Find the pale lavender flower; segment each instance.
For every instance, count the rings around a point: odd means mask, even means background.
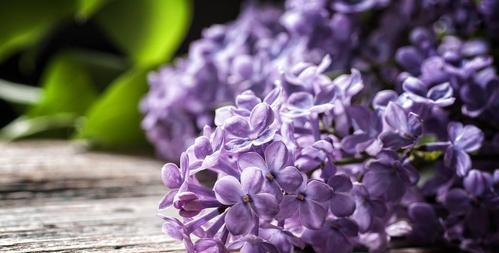
[[[354,212],[352,215],[352,219],[357,223],[360,232],[367,232],[372,228],[376,218],[379,218],[384,216],[387,210],[384,202],[380,199],[375,199],[371,198],[367,190],[364,185],[360,184],[355,184],[352,191],[355,198],[356,207]]]
[[[415,144],[422,132],[421,120],[420,120],[418,115],[412,112],[406,112],[405,109],[396,103],[392,102],[389,102],[387,107],[384,112],[384,119],[387,124],[388,129],[382,133],[380,137],[382,141],[384,146],[394,149],[405,148],[409,147]]]
[[[363,183],[366,187],[370,195],[377,198],[382,198],[387,201],[399,201],[405,193],[407,188],[417,183],[419,176],[415,168],[410,163],[408,160],[400,160],[397,154],[391,151],[387,151],[379,154],[377,160],[370,161],[366,165],[366,172],[363,178]]]
[[[301,172],[294,166],[287,166],[288,162],[288,150],[283,142],[278,141],[272,143],[265,148],[264,154],[265,160],[257,152],[249,152],[241,155],[238,160],[239,167],[243,170],[248,168],[261,171],[261,172],[265,179],[264,187],[266,188],[275,195],[280,197],[281,193],[281,188],[287,192],[293,192],[303,183],[303,177]]]
[[[262,175],[258,170],[245,169],[241,175],[241,181],[231,176],[226,176],[218,180],[214,187],[217,199],[222,204],[230,206],[225,217],[225,222],[228,230],[235,235],[243,235],[249,233],[251,229],[258,225],[258,217],[271,217],[277,213],[278,209],[276,200],[274,196],[270,194],[260,192],[264,180]]]
[[[382,149],[382,144],[378,137],[382,130],[382,122],[378,114],[378,113],[371,111],[365,107],[361,106],[352,106],[347,109],[347,113],[351,118],[353,126],[355,130],[353,134],[343,138],[341,143],[342,149],[351,154],[358,154],[364,151],[371,155],[375,155]]]
[[[307,228],[316,229],[321,227],[327,215],[327,208],[323,203],[331,198],[331,190],[327,184],[317,180],[312,180],[307,183],[303,183],[299,189],[293,193],[284,196],[280,205],[280,211],[278,215],[279,219],[284,219],[298,215],[300,223]]]
[[[476,151],[480,148],[484,137],[482,131],[476,127],[471,125],[462,126],[463,124],[456,122],[451,122],[448,127],[449,139],[450,144],[447,149],[445,153],[445,161],[446,165],[452,168],[456,168],[456,173],[460,176],[465,176],[467,172],[472,168],[471,160],[468,153]]]
[[[322,228],[317,230],[306,229],[303,236],[305,241],[311,244],[316,252],[321,253],[335,252],[342,253],[347,253],[352,252],[353,247],[353,243],[350,239],[356,236],[358,232],[358,228],[356,223],[349,219],[343,218],[341,219],[331,220],[327,220]]]
[[[333,214],[338,217],[343,217],[350,216],[355,210],[356,206],[354,199],[351,195],[350,192],[353,186],[351,180],[347,176],[341,175],[335,175],[328,179],[327,183],[332,189],[332,194],[330,204],[330,209]]]
[[[226,138],[225,147],[232,152],[238,152],[248,150],[253,146],[259,146],[268,142],[273,139],[275,133],[278,129],[275,127],[270,127],[274,121],[274,113],[271,107],[263,102],[254,107],[248,119],[240,116],[235,116],[228,119],[224,122],[225,140]]]

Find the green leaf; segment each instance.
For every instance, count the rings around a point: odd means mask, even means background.
[[[51,62],[42,79],[42,97],[39,103],[30,110],[27,115],[31,117],[64,113],[70,113],[76,116],[84,114],[92,103],[97,99],[97,91],[93,86],[92,81],[85,68],[74,60],[68,54],[60,54]]]
[[[68,129],[74,129],[77,119],[73,114],[62,113],[62,114],[49,115],[30,118],[28,117],[22,116],[11,122],[0,131],[0,139],[10,141],[25,138],[56,131],[61,130],[63,135],[68,136]],[[56,135],[51,134],[51,137],[57,136],[61,137],[61,133],[57,133]]]
[[[39,101],[41,92],[40,88],[11,82],[4,80],[0,79],[0,98],[12,103],[21,104],[33,104]]]
[[[123,57],[108,53],[91,50],[83,49],[74,49],[65,52],[73,61],[81,66],[83,66],[91,78],[96,87],[101,88],[107,87],[114,79],[124,72],[125,72],[128,67],[130,67],[126,59]]]
[[[57,21],[66,16],[70,16],[75,7],[75,1],[65,0],[53,0],[49,1],[33,0],[17,0],[13,1],[0,1],[0,60],[11,55],[15,51],[27,46],[37,43],[40,38],[44,36]]]
[[[120,48],[130,56],[134,63],[144,66],[152,66],[163,62],[167,60],[171,57],[182,40],[187,30],[191,17],[191,0],[122,0],[120,1],[114,1],[105,5],[96,15],[96,19],[110,37]]]
[[[140,126],[140,122],[142,117],[138,107],[141,97],[147,92],[146,70],[138,69],[133,69],[121,76],[113,82],[107,91],[103,95],[98,102],[96,102],[88,112],[87,117],[79,131],[77,138],[82,138],[86,139],[95,147],[123,149],[147,146],[143,131]]]
[[[90,17],[101,8],[108,2],[111,0],[79,0],[79,6],[78,10],[77,17],[84,20],[89,18]]]

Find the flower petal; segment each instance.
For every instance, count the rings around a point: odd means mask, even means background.
[[[407,121],[407,116],[403,108],[399,105],[393,102],[389,102],[384,115],[386,123],[391,127],[391,128],[396,129],[403,133],[409,133],[407,124],[408,120]]]
[[[357,202],[355,210],[353,214],[352,213],[352,217],[356,222],[359,227],[360,232],[365,232],[370,229],[370,228],[372,224],[373,220],[372,212],[369,206],[368,202],[360,198]]]
[[[351,237],[357,236],[358,232],[358,227],[356,223],[350,219],[348,218],[341,218],[336,220],[335,220],[332,222],[333,224],[338,226],[339,227],[339,231],[345,235]]]
[[[262,170],[267,170],[266,168],[266,164],[264,160],[258,153],[254,152],[247,152],[239,156],[238,160],[238,164],[241,170],[243,170],[249,167],[254,167],[258,168]]]
[[[398,97],[398,95],[395,91],[391,90],[382,90],[378,92],[377,92],[374,98],[373,99],[372,104],[375,109],[378,109],[386,107],[391,101],[396,101]]]
[[[224,130],[229,133],[235,136],[240,137],[246,137],[249,135],[250,131],[250,127],[248,121],[242,117],[236,116],[235,116],[226,120],[224,126]]]
[[[308,109],[312,107],[314,102],[313,96],[310,93],[306,92],[296,92],[292,94],[288,97],[288,102],[290,109],[295,110],[297,109],[300,110]]]
[[[213,150],[209,139],[205,136],[201,136],[201,137],[196,138],[195,142],[193,146],[194,147],[193,150],[196,157],[197,158],[202,159],[206,157],[208,155],[214,152],[213,151]]]
[[[463,124],[458,122],[450,122],[447,127],[448,135],[449,135],[449,139],[454,142],[463,131]]]
[[[355,202],[352,197],[344,193],[334,193],[331,200],[331,206],[330,204],[331,211],[335,216],[340,217],[345,217],[351,215],[355,210],[356,205]]]
[[[267,162],[269,170],[272,171],[277,171],[281,169],[286,163],[288,158],[288,151],[284,143],[280,141],[276,141],[267,146],[264,152],[265,157],[265,161]]]
[[[176,164],[171,163],[167,163],[162,167],[161,174],[161,178],[165,186],[171,189],[175,189],[180,187],[182,183],[182,180],[180,170],[177,166]]]
[[[268,217],[272,218],[278,213],[279,209],[276,199],[274,196],[268,193],[260,193],[253,195],[252,198],[256,213],[261,217]]]
[[[236,104],[238,108],[243,108],[250,111],[251,110],[258,104],[261,103],[261,99],[256,96],[252,91],[248,90],[246,90],[236,97]]]
[[[353,125],[354,125],[355,129],[361,130],[364,132],[368,132],[371,127],[372,127],[370,118],[371,116],[371,112],[367,107],[363,106],[351,106],[346,109],[349,116],[351,117]]]
[[[323,182],[316,180],[310,180],[307,185],[305,192],[307,198],[317,201],[325,201],[330,199],[331,197],[331,190],[329,186]]]
[[[464,150],[457,148],[453,147],[449,147],[446,151],[444,158],[444,159],[446,166],[450,167],[456,170],[456,174],[461,177],[465,176],[467,173],[471,168],[471,160],[469,156]]]
[[[159,209],[163,209],[168,207],[172,205],[173,203],[174,198],[177,192],[176,190],[173,190],[164,195],[159,204]]]
[[[177,240],[183,240],[185,235],[182,223],[175,218],[165,217],[163,217],[163,221],[164,219],[165,221],[162,226],[162,230],[164,233]]]
[[[253,139],[252,145],[256,146],[260,146],[273,140],[276,132],[277,130],[277,128],[270,128],[260,133],[260,134],[254,141]]]
[[[230,207],[225,218],[225,222],[226,226],[230,233],[234,235],[238,235],[247,234],[253,227],[255,223],[255,217],[252,213],[248,205],[243,203],[239,203],[231,207]]]
[[[462,133],[460,133],[458,137],[454,140],[454,145],[458,146],[467,152],[473,152],[479,149],[480,148],[484,138],[483,132],[478,128],[472,125],[466,125],[463,129]]]
[[[383,132],[380,136],[380,140],[382,141],[383,145],[385,148],[389,148],[393,150],[396,150],[410,145],[414,142],[410,140],[402,137],[398,133],[390,131],[386,131],[388,132]]]
[[[264,179],[260,170],[258,170],[255,168],[249,167],[251,168],[247,168],[242,172],[241,177],[241,181],[242,191],[247,194],[254,194],[260,191],[261,190],[263,185]]]
[[[303,181],[303,177],[302,174],[296,167],[292,166],[287,166],[276,173],[276,179],[279,184],[283,190],[289,193],[295,192],[301,185]]]
[[[313,229],[319,229],[323,225],[326,215],[326,210],[323,206],[316,202],[312,200],[307,200],[300,203],[299,207],[300,221],[302,225],[308,228]]]
[[[279,213],[277,214],[277,218],[278,220],[282,220],[286,218],[293,217],[296,212],[298,211],[300,202],[296,197],[295,195],[285,195],[281,201],[279,207]]]
[[[368,134],[364,133],[360,133],[356,134],[350,135],[342,139],[341,144],[342,149],[348,153],[351,154],[356,154],[361,152],[364,151],[361,147],[360,149],[361,144],[362,144],[370,140],[370,138]]]
[[[218,201],[225,205],[231,205],[237,203],[241,201],[241,197],[243,194],[242,188],[240,183],[235,177],[229,176],[224,176],[218,180],[215,184],[213,189],[214,189],[216,197]]]
[[[421,135],[422,131],[422,122],[418,115],[412,112],[411,111],[408,115],[408,119],[407,123],[408,127],[408,132],[406,132],[412,136],[412,138],[408,138],[408,139],[412,139],[414,141],[417,137]]]
[[[394,201],[399,199],[405,194],[406,188],[402,180],[398,177],[396,172],[390,168],[383,164],[379,162],[372,162],[368,164],[368,171],[364,174],[363,183],[367,189],[370,194],[374,197],[381,197],[388,201]]]
[[[351,181],[349,177],[345,175],[337,175],[330,177],[327,182],[328,185],[332,187],[335,192],[347,192],[351,190],[353,186]]]
[[[404,163],[400,169],[401,169],[401,177],[406,180],[408,181],[406,182],[412,185],[413,185],[417,183],[419,179],[419,174],[417,170],[413,165],[408,162],[406,163]]]
[[[451,98],[453,95],[453,90],[449,82],[445,82],[445,83],[440,84],[433,87],[428,91],[428,98],[429,98],[435,101]]]
[[[246,138],[238,138],[227,141],[225,144],[225,148],[229,151],[234,152],[241,152],[246,151],[250,149],[252,145],[252,141],[250,139]]]
[[[260,132],[267,128],[274,120],[274,114],[270,106],[264,103],[261,103],[256,106],[255,106],[251,112],[249,121],[250,123],[251,128],[253,131]]]
[[[409,77],[405,79],[402,85],[404,91],[412,93],[422,97],[426,97],[427,90],[425,84],[424,86],[423,82],[418,79],[414,77]]]
[[[469,171],[468,175],[464,178],[463,183],[464,187],[467,191],[475,196],[479,196],[481,195],[492,187],[492,176],[488,173],[473,169],[473,170]]]

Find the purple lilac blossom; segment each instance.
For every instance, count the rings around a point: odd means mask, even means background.
[[[191,145],[206,123],[213,126],[214,111],[219,107],[232,103],[237,95],[248,89],[260,96],[271,90],[275,82],[284,71],[294,76],[290,68],[303,69],[305,64],[319,64],[326,54],[332,58],[326,69],[322,66],[318,66],[319,71],[332,71],[333,75],[355,68],[360,69],[369,88],[364,93],[372,96],[380,88],[382,83],[396,81],[396,67],[389,64],[397,49],[405,40],[400,35],[419,25],[431,25],[436,18],[448,12],[461,13],[446,18],[451,24],[467,22],[458,18],[467,13],[479,13],[479,8],[467,8],[471,0],[450,1],[446,0],[419,1],[407,0],[400,1],[380,0],[347,1],[333,0],[287,0],[283,10],[277,7],[259,6],[253,3],[247,4],[239,18],[234,22],[224,25],[215,25],[205,30],[201,39],[192,43],[188,56],[179,60],[172,66],[166,66],[149,75],[150,90],[141,103],[141,109],[145,116],[142,125],[150,142],[155,146],[157,154],[163,159],[177,162],[181,152]],[[293,81],[284,76],[281,81]],[[310,75],[316,70],[309,69]],[[335,109],[341,113],[342,107]]]
[[[407,97],[404,92],[394,96],[389,102],[380,102],[380,109],[371,109],[368,105],[356,104],[354,97],[363,91],[356,91],[345,103],[345,96],[330,96],[322,103],[327,109],[295,114],[289,111],[310,108],[308,103],[297,103],[292,97],[297,94],[315,101],[327,94],[340,94],[349,84],[363,82],[356,71],[327,82],[321,72],[313,71],[317,66],[309,64],[301,72],[312,71],[316,76],[291,92],[276,82],[276,87],[261,99],[251,92],[243,92],[236,105],[217,111],[217,128],[207,130],[182,155],[181,169],[170,163],[164,166],[162,178],[166,186],[172,188],[173,204],[185,221],[168,221],[166,226],[180,226],[183,233],[166,231],[193,248],[205,247],[218,252],[236,249],[247,252],[289,252],[308,243],[316,252],[351,252],[354,247],[365,247],[375,251],[389,246],[391,236],[403,237],[414,242],[452,242],[457,238],[466,238],[466,242],[457,246],[469,250],[473,247],[486,248],[495,243],[492,230],[496,230],[489,217],[496,211],[498,198],[492,173],[473,169],[471,153],[479,151],[485,136],[477,126],[449,122],[447,139],[430,141],[422,144],[420,139],[433,133],[423,128],[414,106],[405,107]],[[441,152],[440,163],[452,176],[432,186],[443,189],[436,191],[437,206],[424,202],[423,192],[419,193],[420,170],[416,166],[420,159],[438,163],[430,158],[417,158],[421,152]],[[368,152],[364,149],[341,148],[347,138],[369,132],[362,140],[376,143],[378,152]],[[357,129],[352,135],[335,132],[336,124],[345,122],[334,108],[343,105],[351,129]],[[213,186],[203,184],[196,175],[203,171],[211,171],[218,174]],[[441,216],[437,208],[447,208],[448,214]],[[192,242],[193,234],[202,239],[202,243]],[[465,168],[456,161],[469,160]],[[241,148],[233,148],[234,140],[241,144]],[[388,137],[404,141],[385,141]],[[262,139],[260,133],[272,132]],[[219,150],[216,156],[212,155],[215,149]],[[169,205],[161,204],[161,209]]]
[[[385,252],[395,240],[410,245],[454,247],[474,253],[494,252],[499,245],[499,132],[499,83],[492,55],[493,44],[488,44],[486,38],[475,38],[478,29],[490,31],[493,18],[484,8],[495,1],[434,0],[408,1],[371,0],[354,1],[326,0],[287,0],[283,11],[250,6],[236,22],[211,28],[177,67],[166,67],[151,77],[152,90],[142,104],[145,112],[144,127],[162,155],[181,164],[167,163],[162,170],[161,177],[165,186],[170,189],[160,203],[159,209],[175,208],[182,218],[160,216],[165,222],[163,229],[170,237],[183,241],[188,252],[293,252],[297,248],[311,247],[315,252],[351,252],[355,249]],[[366,18],[379,20],[379,27],[370,27],[362,21]],[[172,83],[177,77],[181,86],[164,86],[165,79]],[[207,174],[215,175],[209,183],[203,177]],[[178,101],[193,101],[176,108]],[[163,135],[175,132],[174,139]]]

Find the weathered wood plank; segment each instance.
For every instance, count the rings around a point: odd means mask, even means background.
[[[83,149],[81,145],[59,141],[28,141],[13,143],[0,143],[0,252],[178,252],[182,252],[182,244],[172,240],[161,232],[161,220],[156,217],[156,205],[164,190],[159,178],[161,163],[150,158],[88,152]]]

